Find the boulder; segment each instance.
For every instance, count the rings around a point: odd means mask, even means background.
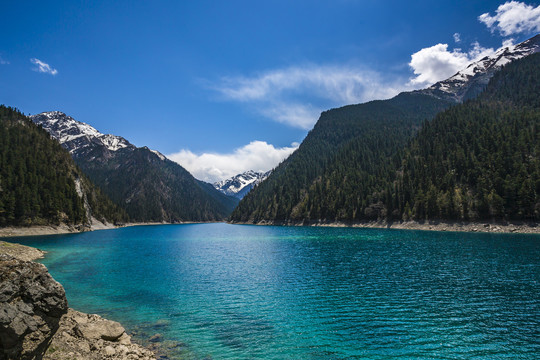
[[[109,341],[115,341],[119,339],[125,332],[124,328],[117,322],[108,320],[101,318],[91,318],[91,314],[88,318],[84,319],[82,317],[78,320],[81,321],[76,325],[75,330],[78,335],[84,338],[89,339],[101,339]]]
[[[0,358],[13,359],[32,359],[41,357],[59,326],[60,319],[67,311],[68,307],[65,292],[62,286],[51,277],[44,265],[28,261],[21,260],[6,254],[0,254]]]
[[[155,355],[149,350],[137,344],[132,343],[130,337],[119,323],[105,319],[95,314],[88,314],[79,312],[69,308],[68,311],[61,319],[59,329],[53,338],[43,360],[70,360],[74,358],[71,354],[77,354],[76,359],[81,360],[90,360],[113,359],[119,360],[128,359],[150,360],[155,359]]]

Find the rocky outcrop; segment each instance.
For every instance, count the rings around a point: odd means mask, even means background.
[[[97,315],[82,313],[69,308],[68,313],[61,317],[59,329],[54,336],[43,358],[45,360],[83,359],[87,360],[110,359],[135,359],[146,360],[155,359],[154,353],[147,349],[139,345],[132,343],[130,337],[119,323],[104,319]]]
[[[0,254],[6,254],[14,257],[20,260],[27,261],[32,261],[41,258],[45,255],[45,252],[41,250],[35,248],[13,243],[3,242],[5,241],[0,241]]]
[[[0,254],[0,358],[13,359],[39,359],[45,351],[58,328],[60,319],[68,310],[67,301],[63,287],[51,277],[44,265],[28,261],[24,261],[6,254]]]
[[[44,254],[39,250],[21,245],[0,242],[0,360],[24,359],[45,359],[54,360],[71,359],[86,360],[109,359],[137,359],[146,360],[155,359],[154,352],[131,342],[131,338],[119,323],[104,319],[100,316],[82,313],[68,308],[65,292],[62,286],[52,278],[44,265],[29,261],[40,257]]]

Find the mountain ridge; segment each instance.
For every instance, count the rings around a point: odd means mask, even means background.
[[[241,200],[244,196],[256,186],[263,181],[270,175],[271,171],[264,172],[249,170],[242,173],[236,175],[230,178],[217,182],[213,183],[214,188],[228,196],[233,196]]]
[[[230,217],[230,222],[253,223],[296,224],[375,221],[394,218],[400,220],[404,213],[406,220],[413,216],[412,203],[405,198],[399,184],[381,179],[396,179],[406,155],[403,151],[416,133],[440,112],[480,93],[495,74],[515,57],[519,60],[538,52],[540,39],[538,35],[512,48],[514,52],[504,49],[482,63],[484,71],[472,71],[480,65],[474,63],[467,72],[459,72],[455,75],[426,89],[402,93],[389,100],[378,100],[325,111],[297,150],[277,167],[269,177],[243,199]],[[404,176],[402,183],[407,185],[410,179]]]
[[[145,147],[137,147],[122,137],[109,134],[103,134],[88,124],[76,120],[60,111],[39,113],[30,117],[35,123],[41,126],[67,150],[76,162],[92,181],[99,185],[108,196],[127,211],[131,221],[146,222],[218,221],[227,217],[236,204],[236,200],[230,198],[196,180],[189,172],[157,151]]]
[[[94,186],[77,166],[66,150],[64,149],[43,130],[16,109],[0,105],[0,226],[50,226],[69,225],[74,231],[83,230],[109,223],[122,222],[126,220],[126,214],[102,194],[101,190]]]
[[[472,63],[449,78],[438,82],[422,90],[414,90],[416,92],[459,103],[459,102],[476,97],[485,87],[496,72],[500,70],[503,66],[521,58],[531,55],[540,51],[540,34],[539,34],[518,44],[506,46],[498,50],[494,53]]]

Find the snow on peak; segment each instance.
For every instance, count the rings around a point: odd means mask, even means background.
[[[493,54],[485,57],[471,64],[448,79],[438,82],[424,90],[420,90],[419,92],[431,95],[439,98],[443,98],[457,102],[460,102],[477,94],[488,83],[490,78],[503,66],[515,60],[525,57],[534,53],[540,52],[540,34],[519,44],[506,46],[500,49]]]
[[[101,144],[109,150],[114,151],[125,148],[134,146],[125,139],[119,136],[101,133],[96,129],[90,125],[76,120],[62,112],[58,111],[50,111],[30,116],[33,122],[40,125],[72,153],[96,143]]]
[[[148,149],[155,154],[163,161],[167,158],[166,157],[158,151],[156,150]]]
[[[264,180],[269,176],[271,171],[265,172],[258,172],[251,170],[242,173],[225,180],[217,182],[212,185],[219,191],[227,195],[233,196],[241,199],[254,187]]]

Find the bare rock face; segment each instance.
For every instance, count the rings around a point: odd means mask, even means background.
[[[63,287],[51,277],[44,265],[28,261],[23,261],[6,254],[0,254],[0,359],[38,359],[42,356],[59,326],[60,319],[68,310],[67,301]]]

